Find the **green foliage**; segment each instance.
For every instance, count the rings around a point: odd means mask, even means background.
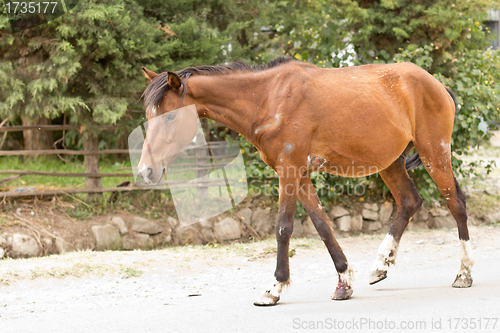
[[[406,49],[410,46],[421,47],[434,43],[433,57],[436,62],[432,64],[432,72],[438,68],[443,52],[454,52],[458,50],[483,48],[485,44],[484,33],[480,24],[488,14],[488,10],[492,9],[495,2],[491,0],[476,0],[472,1],[464,0],[455,1],[447,0],[428,1],[424,0],[415,1],[407,0],[390,0],[374,1],[358,1],[360,11],[356,17],[352,19],[352,28],[360,32],[353,35],[351,42],[355,45],[356,53],[362,63],[371,63],[379,59],[388,61],[401,49]]]
[[[0,116],[26,115],[32,118],[46,117],[53,118],[68,112],[73,123],[87,124],[87,131],[92,129],[91,123],[114,123],[123,116],[130,102],[134,101],[144,84],[144,80],[139,74],[143,60],[159,59],[164,50],[164,45],[156,42],[164,38],[164,34],[156,23],[150,22],[144,17],[141,7],[134,1],[110,0],[103,1],[81,0],[73,11],[47,24],[16,34],[11,34],[3,24],[0,31],[0,88],[2,92],[0,107]],[[2,13],[2,23],[6,18]]]
[[[116,123],[129,108],[140,109],[140,95],[146,84],[139,67],[145,66],[154,71],[178,70],[190,66],[217,64],[239,60],[255,63],[265,63],[283,54],[327,68],[351,66],[357,64],[411,61],[424,68],[456,92],[460,106],[457,115],[452,144],[454,155],[467,154],[469,149],[488,139],[499,120],[499,52],[484,51],[485,39],[482,22],[490,9],[498,8],[498,3],[492,0],[379,0],[260,0],[256,1],[206,0],[167,1],[161,0],[80,0],[79,5],[69,13],[47,24],[16,34],[9,33],[6,12],[0,13],[0,117],[26,116],[55,118],[65,114],[70,123],[85,125],[86,131],[93,131],[92,123]],[[323,201],[337,201],[346,193],[359,193],[355,187],[362,184],[367,190],[362,194],[383,197],[389,192],[378,175],[356,180],[316,173],[312,177]],[[253,192],[276,194],[277,180],[273,171],[264,164],[255,148],[245,140],[241,140]],[[422,195],[428,200],[437,196],[437,189],[428,175],[420,169],[413,174]],[[475,165],[464,166],[454,157],[452,165],[465,176],[474,171]],[[81,145],[78,132],[68,132],[65,143],[76,147]],[[100,147],[115,143],[115,138],[101,140]],[[132,128],[139,118],[127,120],[127,126]]]
[[[433,75],[446,86],[450,87],[456,95],[458,106],[456,111],[454,128],[451,141],[453,169],[464,176],[482,176],[478,171],[480,167],[485,168],[487,173],[491,172],[495,161],[479,161],[466,164],[457,156],[470,154],[472,148],[477,148],[491,137],[492,131],[497,129],[500,122],[500,56],[499,51],[488,50],[474,50],[460,51],[453,53],[446,52],[443,56],[443,67],[448,68],[448,72]],[[431,50],[436,46],[430,45],[421,48],[409,49],[395,55],[394,60],[398,62],[405,61],[411,61],[429,70],[433,60]],[[439,196],[437,188],[425,170],[419,169],[411,172],[420,193],[427,201]]]

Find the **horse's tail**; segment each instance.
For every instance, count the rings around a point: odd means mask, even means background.
[[[419,156],[418,152],[406,159],[406,168],[408,171],[416,168],[422,165],[423,164]],[[445,87],[446,90],[452,98],[455,105],[455,113],[457,109],[457,102],[456,97],[452,90],[448,87]]]
[[[418,152],[407,158],[406,163],[406,170],[411,170],[416,168],[423,164],[419,156]]]

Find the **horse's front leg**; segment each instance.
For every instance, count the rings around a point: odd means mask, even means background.
[[[353,275],[353,271],[348,262],[340,246],[336,240],[329,222],[329,219],[322,206],[319,198],[309,176],[303,176],[298,193],[298,197],[306,209],[313,223],[321,238],[326,246],[338,273],[338,283],[335,291],[331,298],[334,300],[344,300],[350,298],[353,292],[351,281]]]
[[[300,177],[290,177],[280,176],[279,181],[279,199],[278,220],[276,226],[277,252],[277,267],[274,275],[275,279],[254,304],[258,306],[266,306],[275,305],[279,300],[282,289],[290,284],[289,255],[289,244],[293,229],[293,221],[295,212],[297,197],[297,193]]]

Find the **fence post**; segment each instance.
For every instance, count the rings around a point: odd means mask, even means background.
[[[99,155],[84,155],[85,173],[99,173]],[[83,139],[84,151],[92,151],[98,150],[98,135],[90,133],[84,133]],[[101,178],[90,177],[86,177],[86,189],[102,188]],[[102,193],[88,193],[86,197],[90,200],[98,196],[102,196]]]

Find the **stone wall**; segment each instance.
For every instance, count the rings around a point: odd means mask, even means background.
[[[277,215],[271,208],[254,207],[240,209],[234,215],[227,214],[187,226],[181,226],[176,219],[169,217],[164,221],[152,221],[136,216],[108,216],[103,223],[90,226],[83,222],[86,237],[79,235],[72,236],[56,230],[47,233],[41,232],[36,233],[29,229],[18,228],[12,231],[5,231],[0,234],[0,257],[20,258],[68,252],[78,250],[131,250],[140,249],[145,250],[162,247],[216,243],[228,244],[237,241],[242,242],[261,239],[274,235]],[[329,214],[334,232],[341,237],[363,233],[386,233],[395,219],[396,210],[391,202],[357,204],[354,208],[335,205],[330,206]],[[421,207],[410,222],[407,230],[421,230],[439,228],[456,228],[456,224],[448,209],[436,207],[429,208]],[[301,219],[295,219],[293,237],[319,237],[309,216]],[[500,212],[486,216],[485,223],[500,223]],[[475,217],[470,217],[469,222],[473,223]]]

